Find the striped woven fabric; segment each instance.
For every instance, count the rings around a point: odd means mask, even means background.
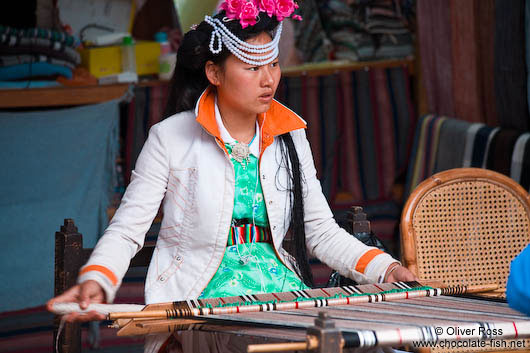
[[[215,298],[149,305],[136,316],[110,314],[112,320],[127,317],[136,317],[134,323],[122,325],[118,334],[123,336],[136,334],[188,330],[211,331],[247,336],[256,336],[289,341],[305,341],[307,329],[315,324],[315,320],[322,311],[334,322],[336,328],[342,332],[344,338],[355,338],[349,347],[393,346],[398,347],[409,344],[423,344],[414,348],[431,347],[436,351],[451,352],[461,351],[447,348],[464,347],[468,344],[473,344],[471,351],[483,351],[489,348],[529,346],[530,322],[528,317],[509,308],[506,303],[487,301],[468,298],[446,296],[467,290],[461,287],[440,289],[425,287],[413,282],[396,282],[303,290],[279,293],[268,293],[236,297]],[[194,314],[194,320],[180,319]],[[493,344],[501,344],[504,346],[489,346]]]
[[[237,245],[242,243],[261,242],[271,242],[271,233],[269,227],[262,227],[251,224],[245,224],[237,226],[235,225],[231,226],[227,243],[227,246]]]
[[[410,83],[408,70],[404,67],[396,68],[362,70],[323,76],[284,77],[279,85],[278,98],[308,122],[307,136],[311,145],[317,171],[325,194],[334,209],[346,208],[354,204],[363,205],[372,202],[387,201],[392,198],[392,188],[398,175],[405,170],[410,150],[416,119],[412,106],[409,87]]]
[[[511,177],[528,190],[530,186],[530,179],[529,174],[523,166],[530,164],[530,155],[529,134],[517,130],[490,127],[480,123],[471,123],[451,118],[433,115],[426,115],[420,119],[417,125],[407,177],[405,192],[406,198],[418,184],[435,173],[454,168],[466,167],[483,168],[493,170]]]

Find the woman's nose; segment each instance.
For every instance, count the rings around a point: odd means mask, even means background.
[[[263,68],[262,72],[262,76],[261,80],[262,86],[272,86],[274,82],[274,78],[272,72],[271,73],[271,68],[267,65],[266,64]]]

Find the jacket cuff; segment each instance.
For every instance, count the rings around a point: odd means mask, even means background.
[[[91,265],[81,268],[77,281],[79,284],[86,281],[90,280],[94,280],[101,286],[105,293],[107,303],[112,303],[114,300],[117,291],[119,287],[119,283],[114,273],[105,267],[96,265]]]
[[[373,283],[383,283],[385,275],[388,269],[392,264],[397,263],[401,264],[401,263],[388,254],[381,251],[380,253],[375,254],[365,267],[364,272],[365,276]]]

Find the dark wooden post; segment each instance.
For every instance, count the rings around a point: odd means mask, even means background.
[[[83,252],[83,245],[82,236],[78,231],[72,219],[65,219],[60,231],[55,233],[55,283],[54,290],[55,296],[61,294],[67,289],[76,284],[78,273],[84,259]],[[76,353],[81,352],[81,330],[80,323],[65,323],[64,329],[61,333],[58,344],[58,353]],[[59,324],[61,319],[57,316],[54,321],[54,331],[53,346],[55,347]]]

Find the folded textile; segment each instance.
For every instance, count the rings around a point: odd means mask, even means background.
[[[486,168],[486,164],[488,152],[491,140],[500,129],[499,127],[494,128],[486,126],[484,126],[478,130],[475,136],[472,153],[471,162],[471,167],[482,168]]]
[[[56,65],[45,62],[36,62],[38,63],[25,64],[13,65],[15,66],[0,67],[0,80],[6,80],[4,81],[24,79],[31,77],[53,76],[60,75],[68,78],[72,78],[72,70],[69,68],[60,65]]]
[[[441,125],[448,118],[432,115],[427,115],[422,117],[416,126],[416,130],[411,155],[411,161],[408,168],[404,198],[408,197],[409,195],[418,184],[432,174],[435,164],[435,158],[437,154],[438,143]]]
[[[78,39],[72,36],[65,32],[42,28],[33,28],[19,29],[7,26],[0,25],[0,35],[5,35],[21,37],[36,38],[41,38],[48,39],[54,41],[63,43],[68,46],[75,47],[79,45]]]
[[[300,2],[300,12],[304,20],[303,26],[295,20],[295,39],[297,48],[300,50],[302,57],[305,62],[309,62],[324,61],[330,59],[330,54],[332,50],[331,42],[323,28],[323,26],[316,1],[317,0],[307,0]]]
[[[501,173],[510,177],[511,158],[506,156],[512,156],[515,144],[518,138],[521,134],[521,132],[513,129],[502,129],[492,138],[488,152],[486,168]]]
[[[446,119],[442,125],[440,131],[435,164],[432,174],[442,171],[455,168],[462,167],[465,150],[460,147],[465,146],[466,142],[468,128],[471,127],[469,123],[464,121],[453,119]]]
[[[414,54],[414,47],[411,33],[401,34],[402,35],[385,34],[378,37],[378,46],[375,55],[376,59],[395,58],[400,58],[410,56]]]
[[[474,123],[467,129],[466,136],[466,140],[464,150],[464,155],[462,165],[462,167],[471,167],[471,163],[475,138],[478,130],[485,126],[484,124],[480,123]]]
[[[38,80],[36,81],[32,80],[28,81],[24,80],[25,81],[0,81],[0,89],[20,89],[37,88],[41,88],[58,87],[63,86],[59,82],[50,80]]]
[[[524,145],[524,150],[522,153],[523,157],[522,158],[522,164],[520,170],[521,170],[520,175],[518,181],[522,187],[526,190],[530,190],[530,143],[528,143],[529,140],[527,134],[525,134],[519,138],[525,136],[526,142]],[[517,171],[515,168],[514,173]]]
[[[0,67],[5,66],[11,66],[19,64],[31,63],[40,62],[47,62],[51,64],[60,65],[65,66],[71,69],[75,69],[76,65],[68,61],[54,58],[46,55],[38,54],[24,54],[22,55],[0,55]]]
[[[4,35],[0,35],[0,53],[7,55],[34,54],[44,54],[59,59],[69,61],[76,65],[81,64],[81,58],[79,53],[74,49],[63,44],[63,43],[42,38],[27,38]]]
[[[510,177],[522,185],[524,183],[523,187],[528,190],[528,180],[522,180],[523,171],[525,171],[525,176],[530,175],[530,173],[526,173],[527,170],[530,170],[530,154],[527,153],[527,148],[530,153],[530,144],[527,143],[530,139],[530,132],[522,133],[518,138],[514,146],[511,162],[510,173]]]

